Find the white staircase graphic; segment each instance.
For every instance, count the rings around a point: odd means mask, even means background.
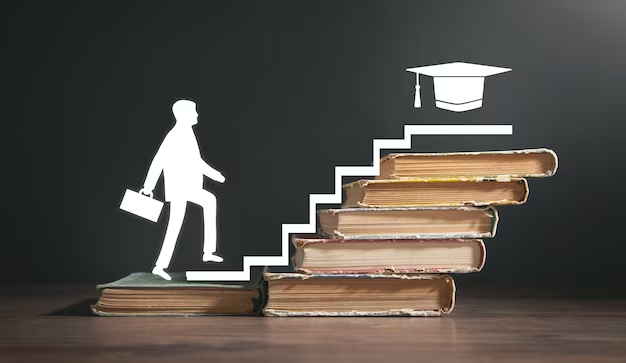
[[[373,151],[372,166],[335,166],[335,191],[331,194],[311,194],[309,200],[309,222],[304,224],[282,224],[282,231],[281,256],[243,256],[243,270],[239,271],[186,271],[187,281],[250,281],[250,266],[288,266],[290,262],[289,250],[290,234],[297,233],[315,233],[317,229],[317,204],[342,204],[342,185],[343,177],[352,177],[379,176],[379,161],[381,157],[380,153],[381,149],[411,149],[412,135],[512,135],[512,125],[404,125],[404,139],[373,139]]]

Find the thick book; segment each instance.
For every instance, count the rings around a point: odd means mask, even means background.
[[[292,242],[295,247],[295,254],[292,258],[292,265],[296,271],[311,274],[319,273],[332,274],[354,274],[365,273],[369,274],[384,273],[468,273],[479,272],[485,264],[486,254],[485,246],[482,240],[478,239],[365,239],[347,240],[323,238],[323,236],[306,234],[292,236]]]
[[[400,239],[491,238],[495,236],[498,222],[498,213],[494,207],[396,207],[392,208],[360,208],[328,209],[318,211],[319,221],[319,233],[329,238],[344,239]]]
[[[225,315],[259,315],[266,298],[263,274],[265,270],[250,282],[187,282],[184,273],[171,273],[172,280],[166,280],[151,273],[141,272],[132,274],[114,282],[98,285],[101,295],[97,303],[91,307],[93,313],[100,316],[180,316]]]
[[[347,195],[342,208],[363,207],[369,208],[405,206],[463,206],[518,205],[523,204],[527,201],[529,190],[527,181],[523,178],[502,178],[498,179],[490,178],[474,177],[470,178],[417,178],[382,180],[359,180],[342,186]]]
[[[449,275],[441,274],[345,274],[341,275],[329,274],[265,273],[265,279],[268,284],[268,300],[263,312],[265,316],[283,316],[287,317],[306,316],[326,317],[331,316],[440,316],[450,313],[453,309],[455,301],[455,283]]]
[[[558,159],[554,151],[547,149],[527,149],[523,150],[464,152],[440,153],[412,153],[390,154],[380,159],[380,175],[376,179],[416,178],[423,177],[463,177],[467,176],[524,178],[537,177],[549,177],[555,175],[558,165]]]

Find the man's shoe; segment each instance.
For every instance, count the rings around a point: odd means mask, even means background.
[[[208,253],[204,253],[203,257],[203,261],[206,262],[218,262],[218,263],[223,261],[223,258],[214,254]]]
[[[166,280],[171,280],[171,277],[165,272],[164,272],[163,268],[157,266],[156,265],[152,271],[152,273],[161,277]]]

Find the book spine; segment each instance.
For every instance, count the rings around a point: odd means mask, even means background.
[[[267,281],[263,281],[258,288],[259,294],[258,298],[253,300],[253,309],[254,315],[259,316],[263,316],[263,310],[267,304],[268,298],[268,285]]]
[[[491,238],[495,237],[499,220],[499,215],[497,209],[494,207],[488,207],[487,209],[491,215],[492,217],[492,221],[490,230],[489,234],[490,234],[487,238]]]

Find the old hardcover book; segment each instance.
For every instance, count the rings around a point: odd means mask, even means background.
[[[416,274],[412,275],[384,274],[346,274],[340,275],[328,274],[266,273],[265,278],[268,283],[268,301],[263,310],[265,316],[440,316],[450,313],[453,309],[455,301],[455,285],[451,276],[439,274]]]
[[[471,238],[491,238],[495,236],[498,220],[498,214],[495,208],[489,207],[396,207],[392,208],[360,208],[330,209],[318,211],[319,221],[319,232],[328,238],[347,239],[390,239]]]
[[[102,316],[186,316],[209,315],[257,315],[261,313],[261,309],[266,297],[264,288],[263,271],[258,277],[249,282],[187,282],[184,273],[171,273],[172,280],[168,281],[151,273],[134,273],[119,280],[110,283],[98,285],[97,289],[102,293],[96,304],[91,307],[93,313]]]
[[[557,155],[550,149],[527,149],[525,150],[491,151],[473,152],[435,153],[412,153],[390,154],[380,159],[380,175],[376,179],[414,178],[427,177],[462,177],[466,176],[523,178],[530,177],[550,177],[556,173],[558,162]]]
[[[485,264],[486,253],[483,241],[479,239],[362,239],[352,240],[328,239],[318,235],[296,235],[291,239],[296,249],[292,261],[295,271],[313,274],[318,273],[332,274],[419,273],[466,273],[479,272]]]
[[[366,207],[370,208],[381,207],[410,206],[477,206],[500,205],[518,205],[526,202],[529,194],[528,184],[525,178],[502,178],[498,179],[473,177],[471,178],[414,178],[387,180],[360,180],[342,186],[347,196],[343,208],[358,207]]]

